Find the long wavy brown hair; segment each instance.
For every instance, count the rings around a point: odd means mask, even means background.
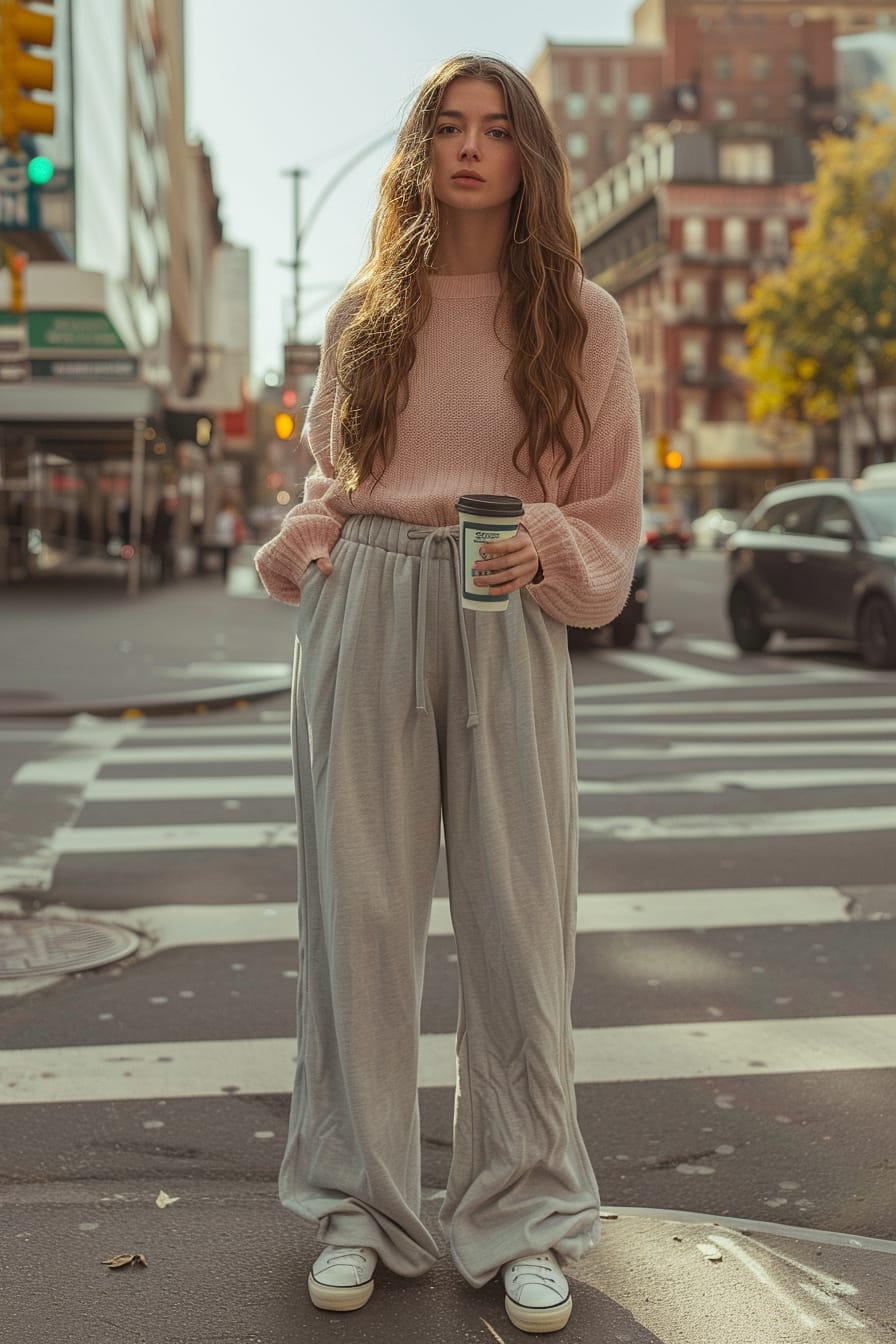
[[[424,81],[398,134],[395,150],[384,172],[372,224],[370,255],[345,295],[354,310],[337,342],[336,369],[341,390],[340,439],[335,466],[338,480],[351,492],[370,476],[379,479],[394,451],[397,412],[406,406],[408,377],[416,356],[415,335],[430,312],[431,300],[426,278],[439,234],[439,206],[433,191],[431,159],[435,125],[447,86],[458,76],[489,80],[500,86],[520,157],[522,183],[509,204],[507,233],[500,261],[503,309],[511,334],[510,383],[527,425],[513,452],[513,463],[524,476],[534,472],[544,488],[544,459],[559,447],[565,469],[578,451],[571,443],[567,425],[573,410],[581,425],[583,448],[592,428],[581,391],[581,359],[588,326],[576,297],[582,275],[578,241],[570,209],[567,163],[531,82],[514,67],[496,58],[464,54],[442,62]]]

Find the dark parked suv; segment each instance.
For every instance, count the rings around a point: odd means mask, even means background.
[[[733,638],[740,648],[751,653],[762,650],[775,630],[788,635],[856,640],[865,663],[876,668],[896,668],[896,483],[868,481],[831,480],[802,482],[774,489],[760,503],[728,542],[731,579],[728,606]]]

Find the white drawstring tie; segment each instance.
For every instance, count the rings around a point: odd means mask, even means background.
[[[453,553],[455,580],[457,587],[457,604],[459,627],[464,656],[467,687],[467,727],[477,726],[479,721],[476,691],[461,594],[459,530],[457,525],[431,528],[409,528],[407,535],[409,540],[423,540],[418,590],[415,681],[417,710],[426,713],[424,670],[427,617],[427,601],[429,572],[432,548],[436,541],[447,541]]]

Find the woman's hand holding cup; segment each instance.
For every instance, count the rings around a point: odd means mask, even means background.
[[[524,587],[534,579],[540,566],[539,557],[533,542],[527,531],[520,529],[515,536],[507,540],[488,542],[479,549],[482,559],[473,566],[474,584],[478,587],[487,587],[490,593],[496,596],[502,596]]]

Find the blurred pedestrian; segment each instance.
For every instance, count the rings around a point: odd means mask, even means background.
[[[174,565],[173,544],[173,531],[177,510],[177,494],[166,489],[157,503],[150,532],[150,551],[154,559],[157,583],[162,586],[172,577]]]
[[[422,1275],[440,1253],[421,1216],[417,1075],[419,1016],[431,899],[443,821],[460,984],[454,1148],[440,1222],[456,1266],[474,1288],[502,1273],[507,1314],[525,1332],[563,1328],[573,1307],[562,1267],[589,1252],[598,1237],[599,1193],[575,1114],[571,1012],[577,894],[577,797],[573,694],[565,624],[598,627],[612,620],[626,601],[639,541],[641,488],[638,402],[620,308],[606,292],[584,279],[569,205],[566,161],[533,88],[521,73],[496,58],[459,57],[439,65],[419,90],[382,180],[369,261],[329,314],[304,440],[316,460],[300,503],[256,559],[269,593],[298,607],[293,737],[299,831],[300,963],[297,1072],[280,1185],[281,1201],[315,1228],[323,1247],[308,1276],[309,1293],[317,1307],[351,1311],[369,1300],[378,1258],[399,1275]],[[456,505],[460,495],[480,492],[522,498],[525,510],[517,536],[483,545],[476,584],[493,598],[510,597],[506,613],[461,607]]]
[[[231,556],[234,549],[246,540],[245,526],[232,498],[225,496],[222,500],[214,521],[214,540],[220,556],[222,578],[226,582],[228,575]]]

